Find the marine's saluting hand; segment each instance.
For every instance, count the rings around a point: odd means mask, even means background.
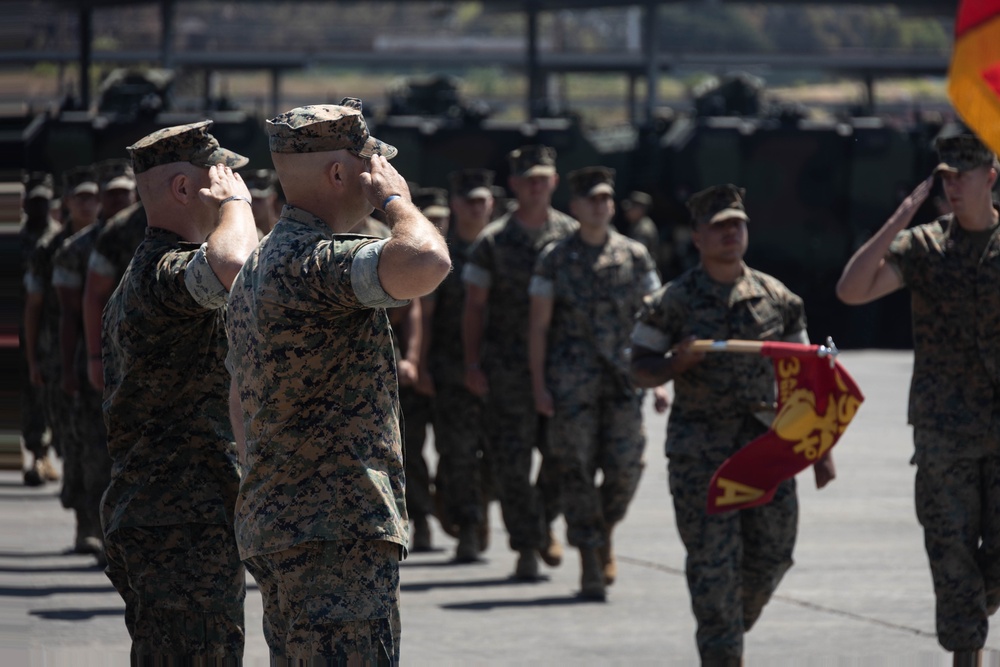
[[[214,203],[217,207],[226,199],[230,197],[244,197],[248,202],[252,199],[250,193],[241,176],[229,167],[222,164],[218,164],[209,168],[210,184],[208,188],[202,188],[198,194],[207,202]]]

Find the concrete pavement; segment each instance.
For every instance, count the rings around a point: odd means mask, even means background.
[[[907,352],[846,351],[841,358],[868,398],[835,452],[839,479],[819,493],[808,471],[799,476],[800,529],[793,567],[746,641],[745,665],[916,665],[930,667],[950,665],[950,658],[936,643],[930,575],[914,510],[911,431],[904,422],[912,355]],[[513,583],[509,578],[515,563],[496,506],[491,514],[491,545],[482,563],[458,566],[451,562],[455,542],[436,529],[436,552],[411,555],[402,565],[403,665],[468,665],[570,664],[589,665],[697,665],[693,622],[683,572],[684,551],[676,532],[667,486],[663,448],[665,418],[647,407],[647,468],[629,514],[615,534],[620,573],[605,604],[578,600],[579,562],[571,549],[560,568],[542,568],[547,578],[538,584]],[[72,515],[59,506],[56,486],[26,489],[15,473],[0,473],[0,666],[127,665],[129,641],[122,619],[123,603],[90,557],[65,554],[72,538]],[[260,593],[248,578],[246,665],[267,665],[267,649],[262,637]],[[1000,633],[994,630],[983,664],[1000,666]]]

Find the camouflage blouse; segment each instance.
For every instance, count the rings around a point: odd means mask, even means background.
[[[118,213],[107,221],[95,240],[94,251],[90,256],[88,270],[117,281],[121,278],[136,249],[145,236],[147,219],[144,208],[141,203],[136,203]]]
[[[463,386],[464,378],[464,358],[461,343],[465,295],[465,287],[461,277],[464,267],[468,260],[468,252],[472,244],[459,238],[456,234],[452,233],[448,239],[449,251],[452,263],[452,270],[436,290],[429,295],[422,297],[422,301],[434,303],[434,310],[431,326],[431,344],[428,355],[428,361],[434,382],[441,385],[447,384]]]
[[[237,456],[228,413],[229,376],[225,367],[227,345],[224,319],[226,290],[209,266],[203,245],[183,242],[177,234],[160,228],[150,228],[103,313],[103,340],[105,388],[103,409],[108,430],[108,446],[113,462],[111,483],[105,495],[102,512],[106,533],[124,527],[194,523],[221,524],[231,522],[239,480]]]
[[[104,222],[98,221],[73,235],[63,243],[54,256],[53,283],[54,288],[65,288],[76,290],[82,295],[88,262],[96,237],[104,226]],[[87,355],[82,334],[77,339],[75,359],[75,371],[80,379],[87,381]],[[79,322],[82,327],[82,315],[78,313]],[[85,383],[83,387],[85,391],[90,385]],[[67,316],[64,309],[60,316]]]
[[[538,255],[547,244],[565,238],[578,228],[578,223],[572,217],[551,208],[549,218],[540,230],[528,230],[518,222],[515,211],[505,215],[487,226],[479,236],[469,252],[469,260],[463,270],[462,281],[489,289],[487,324],[484,337],[483,361],[488,371],[499,368],[520,370],[522,374],[527,375],[527,333],[529,309],[528,288]]]
[[[1000,341],[1000,228],[978,233],[965,232],[949,214],[931,223],[905,230],[896,237],[886,257],[911,291],[913,333],[915,357],[909,400],[909,421],[911,425],[965,434],[997,434],[1000,425]]]
[[[806,325],[803,302],[777,279],[745,266],[743,274],[733,285],[717,283],[698,265],[650,295],[632,335],[632,343],[664,354],[689,335],[700,339],[797,340],[804,338]],[[674,379],[675,399],[669,418],[667,454],[692,451],[699,446],[696,437],[686,437],[689,424],[708,424],[741,419],[773,404],[775,400],[774,372],[771,360],[755,355],[719,353],[706,355],[703,361]]]
[[[387,241],[352,234],[336,235],[324,222],[304,210],[287,205],[272,232],[251,255],[233,285],[229,300],[230,369],[237,382],[246,435],[246,458],[235,521],[237,541],[242,558],[279,551],[304,542],[334,540],[383,540],[405,545],[407,534],[397,377],[386,308],[406,305],[385,293],[378,279],[379,254]]]
[[[643,297],[658,288],[660,284],[653,262],[643,245],[612,230],[604,244],[596,247],[587,245],[577,233],[547,247],[539,257],[529,289],[532,295],[554,299],[546,358],[547,374],[550,385],[573,387],[589,377],[606,377],[608,372],[621,379],[623,386],[631,386],[628,371],[629,338],[635,318],[642,306]]]
[[[24,286],[27,294],[42,294],[42,307],[39,337],[36,352],[38,362],[47,378],[57,378],[60,371],[60,355],[58,350],[59,304],[52,280],[55,253],[72,233],[69,227],[63,228],[53,225],[42,235],[30,257],[24,277]]]

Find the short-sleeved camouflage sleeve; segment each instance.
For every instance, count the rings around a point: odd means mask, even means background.
[[[228,292],[209,264],[206,253],[206,244],[202,244],[193,254],[184,271],[184,284],[191,297],[206,310],[215,310],[225,305]]]
[[[905,286],[918,289],[928,284],[928,262],[933,263],[937,258],[948,254],[947,246],[954,241],[954,219],[950,214],[929,223],[904,230],[897,235],[890,246],[885,258],[886,262],[895,269]]]
[[[494,247],[492,237],[482,233],[469,250],[468,260],[463,269],[462,274],[462,281],[488,290],[492,286],[495,269]]]
[[[96,250],[92,252],[88,262],[88,270],[104,277],[112,278],[118,274],[117,269],[109,259],[99,251]]]
[[[661,287],[661,283],[655,262],[645,246],[639,246],[639,251],[636,263],[637,273],[640,274],[640,289],[643,294],[650,294]]]
[[[886,263],[897,273],[904,285],[908,284],[906,275],[910,264],[911,255],[911,251],[913,247],[913,234],[912,230],[908,229],[900,232],[895,238],[886,254],[885,259]]]
[[[533,275],[529,284],[529,295],[548,298],[553,298],[554,293],[555,268],[552,259],[552,249],[555,244],[551,244],[542,251],[536,262]]]
[[[30,269],[24,274],[23,283],[24,287],[27,293],[32,294],[40,294],[44,292],[44,281]]]
[[[410,301],[393,299],[383,288],[378,275],[378,265],[382,250],[388,242],[388,238],[363,245],[357,249],[351,264],[351,285],[360,303],[366,307],[373,308],[392,308],[406,305]]]

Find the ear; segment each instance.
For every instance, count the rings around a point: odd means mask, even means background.
[[[187,204],[197,193],[193,191],[193,184],[182,171],[172,177],[170,181],[170,194],[176,201],[182,204]]]
[[[691,228],[691,240],[696,249],[701,250],[701,232],[698,225],[696,225]]]
[[[326,171],[326,177],[330,185],[336,188],[342,188],[345,184],[345,166],[343,162],[335,161],[330,163]]]

